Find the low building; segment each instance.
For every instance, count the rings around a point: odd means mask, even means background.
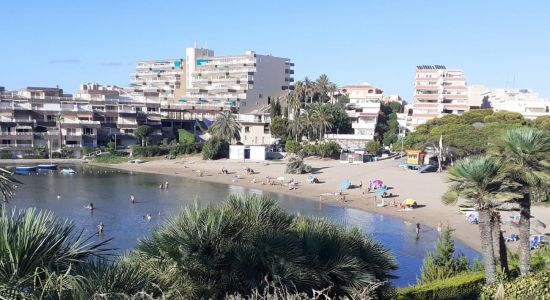
[[[325,135],[325,139],[332,140],[337,142],[346,148],[351,148],[364,147],[365,143],[374,139],[376,126],[377,125],[381,104],[384,100],[384,96],[382,90],[367,83],[360,83],[362,84],[348,85],[340,87],[340,93],[347,95],[349,98],[349,102],[346,107],[346,111],[350,119],[354,133],[350,134],[331,133]]]
[[[268,111],[270,107],[266,107],[246,114],[238,114],[237,118],[241,125],[240,140],[244,145],[270,145],[276,142],[276,139],[273,138],[270,131],[270,121],[271,123],[270,115]]]
[[[539,94],[529,89],[512,89],[498,88],[496,89],[486,89],[484,93],[482,94],[484,99],[484,107],[491,108],[495,111],[507,111],[519,113],[524,117],[528,119],[534,119],[541,116],[550,116],[550,98],[543,98],[539,96]]]

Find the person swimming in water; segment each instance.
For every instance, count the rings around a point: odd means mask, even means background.
[[[104,231],[104,225],[101,221],[97,226],[98,230],[98,234],[102,234]]]
[[[85,208],[86,208],[90,210],[94,210],[95,208],[93,203],[89,203]]]
[[[134,194],[131,194],[130,197],[130,201],[133,205],[136,201],[135,200],[135,198]]]

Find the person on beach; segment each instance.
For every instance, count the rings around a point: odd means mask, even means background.
[[[135,198],[134,194],[131,194],[130,197],[130,201],[133,205],[135,202]]]
[[[418,222],[416,222],[416,237],[419,238],[420,228],[420,223]]]
[[[438,236],[441,237],[442,233],[442,225],[441,221],[437,224],[437,228]]]
[[[98,230],[98,235],[99,235],[103,234],[104,230],[104,225],[101,221],[97,226]]]

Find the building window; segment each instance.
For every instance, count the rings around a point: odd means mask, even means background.
[[[249,133],[250,131],[250,130],[249,126],[245,126],[245,133]]]

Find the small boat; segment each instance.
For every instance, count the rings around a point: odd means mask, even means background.
[[[38,170],[57,170],[57,165],[55,164],[40,164],[37,166]]]
[[[38,169],[37,168],[36,166],[20,166],[15,168],[15,172],[21,173],[25,173],[34,172]]]
[[[74,169],[70,168],[64,168],[60,171],[62,175],[63,174],[76,174],[76,171]]]

